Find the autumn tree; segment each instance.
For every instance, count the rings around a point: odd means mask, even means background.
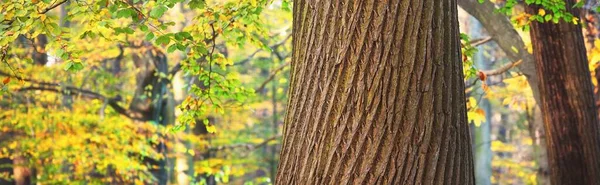
[[[197,182],[204,177],[213,176],[223,182],[235,169],[238,177],[252,171],[244,163],[245,172],[230,161],[204,166],[199,170],[193,170],[194,165],[205,164],[209,159],[205,153],[234,153],[229,144],[242,145],[249,149],[256,146],[247,144],[252,137],[229,138],[209,146],[203,136],[216,131],[215,123],[207,121],[210,114],[223,115],[227,107],[249,102],[254,90],[245,86],[239,79],[241,70],[232,68],[234,59],[247,55],[236,48],[243,46],[249,49],[263,48],[251,55],[261,56],[270,51],[283,54],[288,52],[277,51],[277,47],[287,45],[285,40],[276,47],[270,46],[271,39],[279,41],[277,36],[268,37],[261,20],[263,11],[273,3],[265,0],[230,0],[208,1],[202,0],[130,1],[110,0],[92,1],[44,0],[38,1],[17,0],[0,3],[0,110],[0,179],[0,183],[28,184],[34,182],[45,184],[69,183],[116,184],[166,184],[174,181],[176,171],[178,183]],[[178,132],[186,127],[206,131],[200,134]],[[173,163],[173,156],[190,162],[184,165]],[[183,85],[187,94],[175,96],[173,91],[183,89]],[[266,139],[259,147],[265,147],[271,139]],[[187,146],[179,146],[179,141],[184,141]],[[288,35],[284,28],[281,35]],[[230,59],[228,52],[234,53]],[[245,158],[249,161],[247,151]]]
[[[337,1],[294,0],[293,56],[291,86],[276,184],[449,184],[473,184],[473,161],[466,115],[463,75],[463,69],[461,61],[456,0],[427,0],[409,1],[401,0],[379,1],[375,0],[355,1],[351,0]]]
[[[539,86],[540,90],[542,114],[544,119],[550,171],[550,177],[552,184],[600,184],[600,135],[597,116],[588,64],[581,27],[578,23],[579,9],[574,7],[576,0],[564,0],[565,5],[560,5],[547,14],[541,4],[532,4],[527,7],[527,12],[532,15],[533,20],[530,33],[537,67],[537,74],[540,81]],[[562,9],[565,13],[558,14]]]

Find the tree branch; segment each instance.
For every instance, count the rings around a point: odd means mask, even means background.
[[[501,67],[497,69],[481,71],[482,72],[488,76],[492,76],[501,74],[507,71],[516,66],[520,65],[522,62],[522,60],[518,60],[520,61],[512,62],[508,63]]]
[[[255,51],[250,55],[246,58],[240,61],[232,65],[242,65],[248,62],[253,59],[255,55],[264,50],[262,49],[258,49]],[[273,45],[269,46],[271,49],[272,50],[274,51],[279,47],[284,44],[291,38],[291,34],[287,36],[283,39],[283,40]]]
[[[18,92],[31,91],[38,90],[59,93],[70,95],[76,95],[91,99],[96,99],[104,101],[108,101],[107,103],[117,112],[131,119],[138,120],[143,120],[142,118],[133,114],[128,110],[122,107],[118,104],[119,98],[118,96],[114,98],[109,98],[96,92],[71,86],[67,86],[62,89],[61,84],[56,83],[44,82],[27,78],[23,78],[5,73],[7,72],[0,71],[0,76],[6,76],[29,82],[35,84],[30,86],[17,89]]]
[[[68,1],[69,0],[65,0],[61,1],[55,4],[53,4],[50,6],[41,11],[38,10],[38,14],[44,14],[53,9]],[[14,22],[15,19],[11,19],[9,20],[5,20],[1,21],[6,23],[3,24],[10,25]]]
[[[478,39],[472,40],[469,44],[473,47],[475,47],[486,43],[492,40],[492,37],[487,37],[485,38]]]
[[[180,61],[176,63],[169,71],[168,75],[173,76],[182,69],[182,65]],[[206,43],[213,43],[213,48],[217,46],[216,45],[215,42],[218,37],[221,34],[214,32],[212,38],[203,40]],[[199,63],[202,62],[206,61],[206,56],[202,56],[197,62]]]
[[[108,105],[110,105],[114,110],[120,114],[125,116],[131,119],[144,121],[142,118],[133,114],[128,110],[122,107],[118,104],[119,98],[118,96],[114,98],[108,98],[103,95],[99,94],[99,93],[84,89],[80,89],[75,87],[69,86],[65,87],[66,90],[60,89],[59,86],[50,87],[38,86],[27,86],[29,87],[24,87],[17,90],[18,92],[29,91],[33,91],[37,90],[44,91],[59,93],[70,95],[75,95],[80,96],[91,99],[96,99],[104,101],[107,101]]]
[[[44,14],[53,9],[68,1],[69,0],[65,0],[61,1],[46,8],[42,11],[38,11],[39,14]]]
[[[18,80],[34,83],[41,84],[41,85],[54,86],[58,85],[58,84],[46,82],[35,80],[27,78],[25,78],[14,75],[9,74],[8,72],[0,71],[0,76],[4,76],[17,79]]]
[[[286,62],[274,70],[268,78],[256,89],[255,88],[255,92],[259,92],[263,90],[266,86],[268,82],[272,81],[277,74],[287,66],[291,63],[290,62]]]
[[[260,143],[256,144],[252,144],[246,143],[229,145],[214,147],[208,148],[207,152],[216,151],[227,150],[229,149],[244,148],[249,151],[252,151],[256,149],[266,145],[271,141],[275,140],[281,137],[283,135],[276,135],[266,139]]]

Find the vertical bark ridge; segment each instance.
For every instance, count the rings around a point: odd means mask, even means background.
[[[462,65],[460,61],[455,0],[365,0],[361,1],[347,0],[333,1],[299,0],[294,7],[294,55],[292,65],[292,88],[290,92],[284,137],[277,180],[279,184],[472,184],[473,172],[470,166],[470,148],[466,118]]]
[[[326,18],[332,16],[328,14],[331,7],[326,4],[331,2],[329,1],[322,1],[315,6],[324,7],[324,11],[321,12],[321,17],[327,17],[322,19],[314,22],[319,22],[314,29],[319,31],[318,38],[313,45],[318,47],[311,51],[317,56],[318,66],[326,65],[322,62],[325,61],[324,56],[326,55],[320,55],[322,47],[325,43],[323,43],[326,29],[329,22]],[[306,136],[308,144],[302,144],[303,146],[307,146],[308,148],[301,151],[306,155],[311,155],[312,151],[316,147],[315,138],[317,132],[318,124],[313,124],[317,121],[314,120],[315,116],[313,116],[313,109],[308,109],[308,113],[305,113],[307,117],[312,118],[307,125],[307,129],[310,129],[310,131],[305,133],[309,134]],[[312,91],[313,92],[309,94],[322,94],[322,84],[313,85]],[[304,173],[308,167],[309,170],[312,166],[307,164],[307,158],[305,158],[301,169],[299,174],[308,175]],[[316,75],[317,79],[324,79],[326,78],[324,70],[318,70]],[[309,98],[308,107],[315,107],[314,103],[317,96],[313,96]],[[318,103],[322,106],[325,103]]]
[[[328,67],[333,64],[330,62],[323,65],[328,65],[325,75],[326,82],[324,86],[319,85],[320,90],[324,87],[324,91],[319,98],[319,102],[323,102],[316,110],[317,115],[313,117],[313,122],[316,122],[322,119],[322,116],[328,116],[332,108],[332,105],[336,104],[335,97],[336,93],[335,92],[336,88],[328,88],[332,84],[333,80],[338,79],[339,74],[336,75],[336,69]],[[325,148],[324,146],[320,144],[327,140],[326,137],[330,138],[331,134],[323,134],[323,130],[331,130],[331,128],[324,128],[330,124],[322,124],[319,126],[314,128],[313,132],[316,133],[313,138],[319,136],[316,145],[318,148],[314,151],[318,153],[308,155],[312,155],[321,156],[321,160],[313,161],[309,167],[310,170],[309,175],[309,179],[316,178],[318,183],[320,183],[321,177],[316,176],[318,172],[322,173],[322,166],[321,162],[323,162],[325,156],[323,152]],[[328,15],[325,20],[333,24],[333,26],[323,27],[324,35],[335,34],[338,30],[332,29],[338,26],[337,14],[338,10],[331,4],[327,4],[328,11],[333,8],[333,13]],[[333,50],[336,45],[335,45],[333,37],[329,37],[324,45],[325,47],[325,55],[319,60],[327,60],[331,59]],[[329,99],[326,97],[332,97]],[[324,107],[326,111],[323,111]],[[325,120],[329,120],[326,117]]]

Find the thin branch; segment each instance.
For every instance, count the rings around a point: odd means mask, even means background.
[[[207,152],[216,151],[227,150],[229,149],[244,148],[249,151],[252,151],[256,149],[266,145],[271,141],[275,140],[281,137],[283,135],[276,135],[266,139],[260,143],[256,144],[242,143],[244,144],[237,144],[221,146],[208,148]]]
[[[40,81],[27,78],[19,77],[21,76],[12,75],[6,72],[2,71],[0,71],[0,76],[4,76],[17,79],[18,80],[34,83],[35,83],[48,86],[58,86],[58,84],[54,83]]]
[[[522,62],[522,60],[519,60],[515,62],[511,62],[497,69],[489,70],[481,71],[488,76],[493,76],[501,74],[521,64]]]
[[[69,0],[64,0],[59,2],[55,4],[54,4],[49,7],[45,8],[44,10],[40,12],[39,10],[38,13],[40,14],[44,14],[53,9],[68,1]]]
[[[69,0],[65,0],[61,1],[55,4],[53,4],[50,6],[41,11],[38,10],[38,14],[44,14],[53,9],[68,1]],[[10,20],[5,20],[1,21],[3,22],[7,21],[6,22],[5,24],[7,25],[11,25],[14,21],[16,19],[12,19]]]
[[[492,40],[492,37],[484,37],[486,38],[477,39],[473,40],[470,42],[469,43],[472,47],[476,47],[480,45],[484,44]]]
[[[264,50],[262,49],[258,49],[255,51],[250,55],[246,58],[240,61],[232,65],[241,65],[246,63],[253,59],[255,56],[257,54],[262,51]],[[283,39],[283,40],[279,42],[274,44],[275,45],[268,46],[270,47],[272,51],[274,51],[279,47],[284,44],[291,38],[291,34],[287,36]]]
[[[480,81],[480,80],[476,78],[476,80],[475,78],[472,82],[465,85],[465,89],[472,87],[475,85],[476,85],[477,82]]]
[[[210,96],[211,86],[211,82],[212,70],[212,66],[214,51],[216,47],[216,43],[215,39],[217,35],[216,30],[215,32],[214,24],[211,23],[210,25],[212,30],[212,39],[213,45],[211,50],[209,54],[209,58],[208,63],[209,67],[208,82],[208,93]]]
[[[268,78],[256,89],[255,88],[255,92],[259,92],[263,90],[269,82],[273,80],[275,76],[287,66],[291,63],[290,62],[286,62],[274,70]]]
[[[179,61],[173,66],[169,72],[170,77],[171,76],[175,76],[174,75],[181,70],[182,66],[181,61]],[[214,45],[216,44],[216,40],[220,34],[218,33],[213,32],[212,37],[209,39],[205,39],[204,42],[207,43],[213,43],[213,48],[217,46]],[[202,56],[199,60],[198,58],[199,63],[206,61],[206,56]],[[213,51],[214,53],[214,48]]]
[[[82,89],[71,86],[65,86],[66,91],[60,88],[60,84],[51,84],[47,86],[41,84],[37,84],[37,86],[34,85],[17,89],[18,92],[30,91],[34,91],[36,90],[52,92],[65,94],[70,95],[76,95],[92,99],[96,99],[104,101],[108,101],[108,104],[117,112],[131,119],[138,120],[143,120],[141,117],[135,116],[129,111],[118,104],[118,97],[114,98],[109,98],[96,92],[85,89]]]

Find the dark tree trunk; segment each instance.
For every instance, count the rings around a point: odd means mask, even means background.
[[[600,136],[591,80],[581,27],[572,23],[561,20],[559,24],[533,22],[530,31],[537,67],[537,72],[540,82],[541,105],[545,128],[548,150],[551,184],[578,184],[585,185],[600,184]],[[571,8],[574,4],[574,0],[566,0],[566,8],[578,18],[579,11]],[[541,7],[537,6],[528,6],[527,11],[535,15]]]
[[[46,35],[40,34],[34,40],[32,47],[33,47],[32,58],[35,64],[40,65],[46,65],[48,57],[46,52],[45,49],[46,46],[48,42]]]
[[[466,114],[464,87],[460,51],[456,0],[388,0],[348,0],[332,1],[296,0],[294,8],[293,55],[291,85],[287,115],[285,121],[284,138],[276,182],[283,185],[294,184],[454,184],[466,185],[474,183],[473,160]]]

